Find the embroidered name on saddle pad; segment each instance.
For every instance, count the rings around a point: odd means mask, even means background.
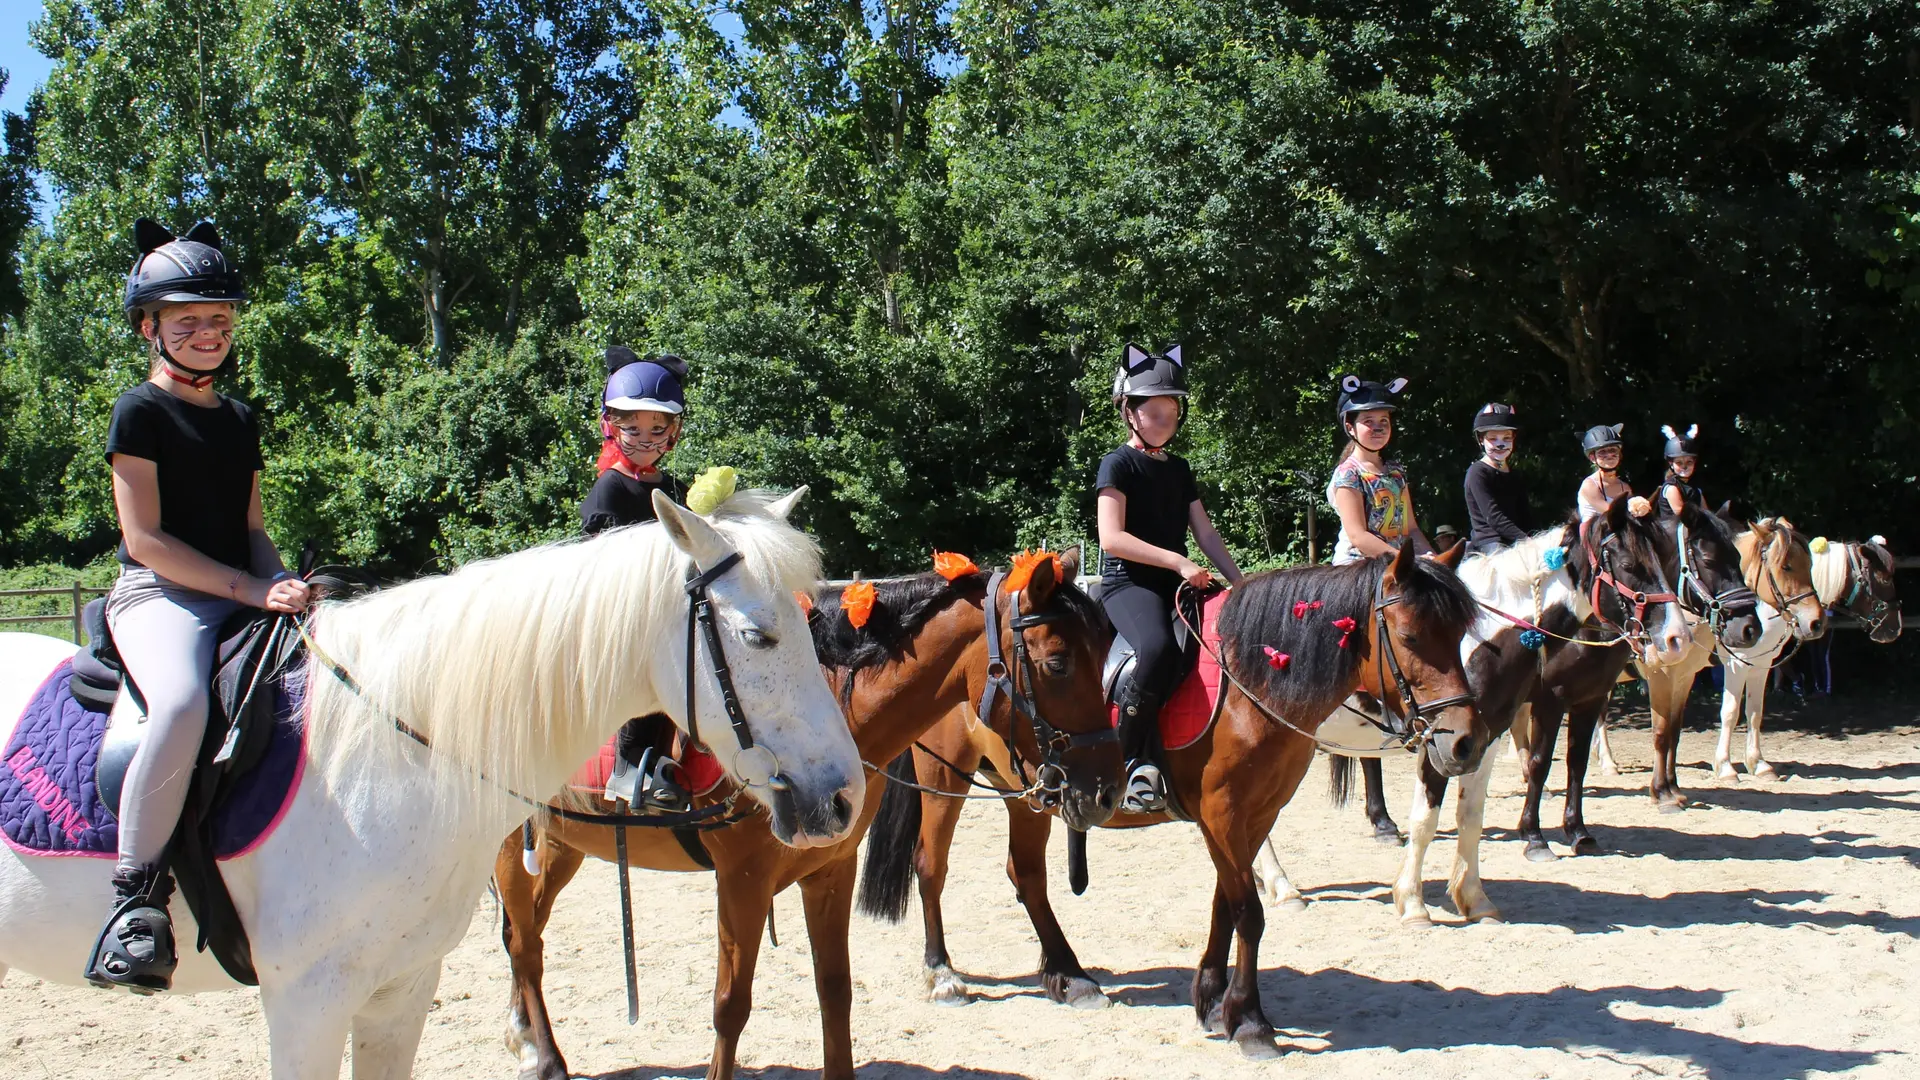
[[[0,757],[0,837],[13,850],[29,855],[113,858],[117,855],[117,819],[101,801],[94,782],[97,763],[109,716],[84,708],[70,694],[71,661],[63,660],[31,698]],[[236,779],[227,800],[214,812],[213,832],[215,855],[224,861],[246,853],[264,839],[285,813],[304,766],[304,728],[299,719],[301,695],[296,675],[290,687],[275,687],[277,721],[270,744],[258,767]]]

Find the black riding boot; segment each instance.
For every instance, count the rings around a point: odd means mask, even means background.
[[[150,994],[168,990],[178,961],[167,905],[174,888],[172,876],[157,866],[117,869],[113,879],[116,891],[115,907],[97,941],[84,976],[93,985],[104,988],[125,987],[137,994]]]
[[[1153,763],[1150,753],[1151,740],[1156,737],[1159,711],[1163,702],[1162,696],[1130,684],[1119,706],[1120,720],[1119,735],[1126,764],[1127,777],[1120,810],[1130,813],[1156,813],[1167,809],[1164,779],[1159,768]]]

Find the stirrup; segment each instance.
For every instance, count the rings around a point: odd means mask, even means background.
[[[142,996],[167,991],[177,964],[177,953],[167,903],[173,891],[172,875],[155,867],[144,867],[132,870],[122,870],[115,872],[116,904],[97,939],[83,976],[92,986],[110,989],[122,986]]]
[[[638,798],[637,805],[643,813],[662,812],[683,812],[691,809],[691,792],[675,778],[681,771],[679,761],[650,748],[643,756],[640,764],[641,776],[637,791]]]
[[[1129,772],[1125,792],[1119,809],[1124,813],[1146,814],[1163,812],[1168,809],[1162,774],[1158,767],[1149,762],[1141,762],[1134,765]]]

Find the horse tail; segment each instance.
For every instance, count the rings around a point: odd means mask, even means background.
[[[1348,804],[1351,792],[1355,759],[1337,754],[1329,754],[1329,798],[1334,808],[1343,808]]]
[[[918,845],[922,814],[922,793],[908,785],[914,778],[912,749],[897,756],[887,769],[888,779],[907,783],[890,782],[868,831],[866,865],[859,898],[860,911],[870,917],[898,923],[905,917],[915,852]]]

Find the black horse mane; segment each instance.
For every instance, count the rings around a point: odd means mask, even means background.
[[[1370,617],[1375,591],[1393,556],[1385,555],[1341,566],[1313,566],[1255,574],[1242,581],[1220,615],[1219,631],[1237,679],[1259,693],[1264,704],[1281,712],[1311,712],[1328,707],[1329,698],[1344,694],[1356,667],[1374,647],[1375,629]],[[1433,624],[1443,633],[1464,635],[1479,613],[1474,597],[1449,567],[1429,559],[1415,559],[1413,571],[1399,580],[1401,602],[1423,622]],[[1262,645],[1292,657],[1284,670],[1271,667]],[[1356,623],[1345,648],[1340,647],[1342,632],[1333,621],[1349,617]],[[1295,618],[1295,605],[1317,603],[1321,606]]]
[[[984,572],[960,576],[951,582],[931,571],[908,577],[874,581],[876,600],[866,626],[857,628],[842,615],[842,593],[838,589],[822,594],[809,621],[820,662],[847,675],[849,688],[854,673],[900,659],[908,645],[934,617],[961,600],[983,597],[990,577]],[[1053,591],[1045,607],[1060,607],[1089,634],[1104,630],[1105,616],[1099,605],[1071,582],[1061,582]]]

